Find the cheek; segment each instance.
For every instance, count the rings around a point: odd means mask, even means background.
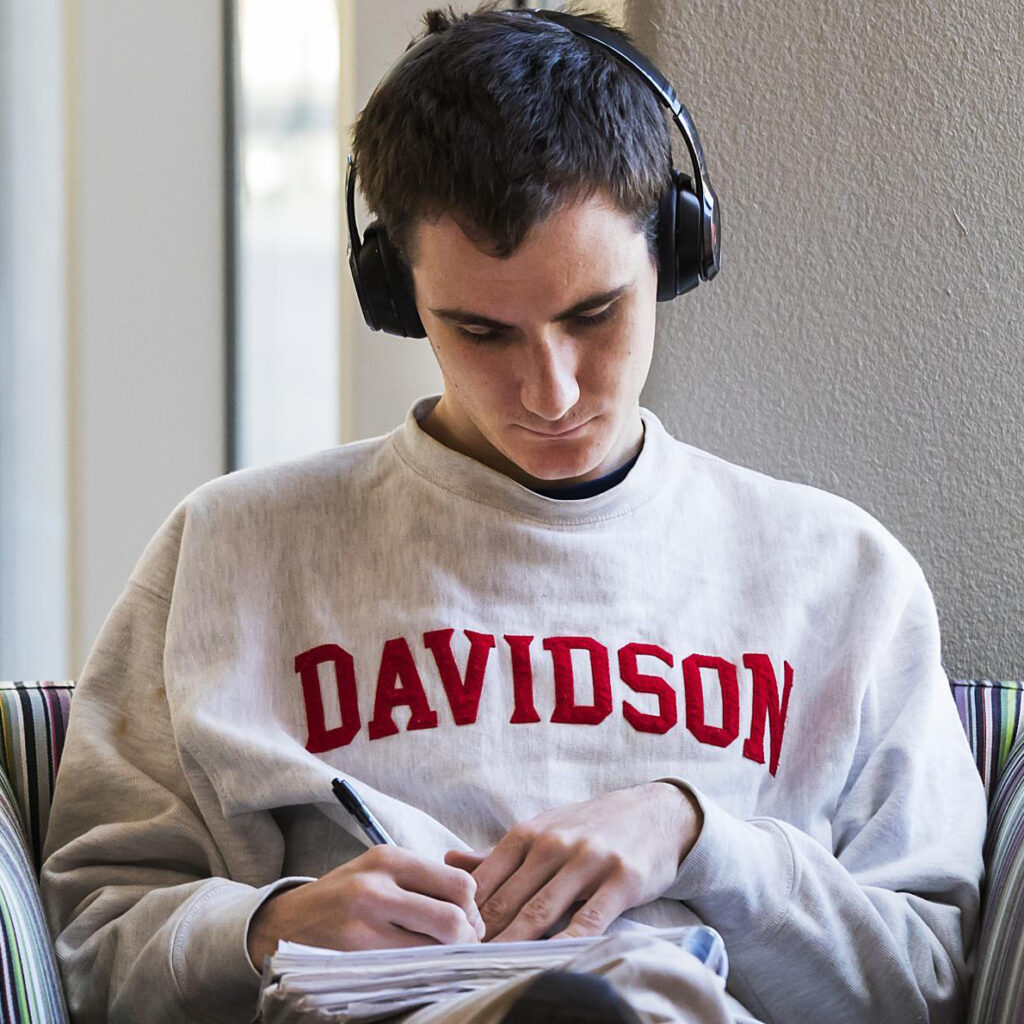
[[[653,324],[648,317],[638,317],[632,321],[617,339],[607,358],[603,362],[603,376],[608,377],[614,376],[622,386],[626,386],[645,379],[649,368],[653,351]]]
[[[505,396],[516,389],[511,370],[499,352],[467,343],[455,346],[447,352],[444,362],[439,356],[438,361],[447,384],[459,393],[465,404],[486,407],[496,404]]]
[[[476,362],[473,358],[471,351],[467,353],[464,346],[455,341],[446,338],[439,343],[431,339],[430,343],[439,367],[446,382],[450,386],[457,388],[463,387],[465,383],[473,378],[476,368]]]

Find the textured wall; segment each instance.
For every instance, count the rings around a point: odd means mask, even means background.
[[[842,493],[880,518],[921,561],[940,607],[947,670],[962,675],[1024,676],[1024,404],[1021,396],[1024,373],[1024,175],[1024,28],[1017,0],[913,0],[909,3],[846,3],[629,0],[626,24],[669,77],[701,130],[712,178],[723,207],[724,270],[714,282],[660,309],[659,346],[644,400],[678,436],[739,463]]]

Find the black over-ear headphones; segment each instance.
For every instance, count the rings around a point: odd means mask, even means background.
[[[657,301],[667,301],[696,287],[701,280],[709,281],[718,273],[721,263],[720,207],[711,185],[703,150],[695,124],[668,81],[646,57],[602,26],[563,12],[530,9],[530,14],[557,24],[605,48],[641,75],[669,111],[685,142],[694,172],[694,178],[672,167],[672,183],[659,201],[657,230]],[[349,232],[349,264],[365,321],[370,328],[405,337],[422,338],[426,334],[415,304],[411,274],[388,239],[384,227],[377,221],[370,223],[360,243],[354,204],[356,168],[349,156],[346,183],[346,201]],[[439,34],[427,36],[403,55],[394,68],[436,44]]]

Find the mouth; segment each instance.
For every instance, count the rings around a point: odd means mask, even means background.
[[[522,429],[535,436],[550,439],[555,439],[566,438],[575,434],[583,429],[591,420],[587,420],[582,423],[572,427],[557,431],[543,430],[537,430],[523,426]]]

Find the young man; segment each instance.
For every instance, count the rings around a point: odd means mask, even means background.
[[[353,151],[362,187],[390,242],[383,264],[400,328],[424,328],[443,372],[444,394],[420,400],[391,435],[210,483],[185,500],[150,544],[98,639],[79,686],[54,803],[42,884],[76,1021],[248,1021],[254,1013],[261,961],[281,938],[345,949],[602,933],[622,918],[655,925],[703,921],[721,932],[730,956],[730,1011],[737,1019],[955,1022],[963,1012],[980,874],[985,801],[940,665],[935,607],[917,564],[879,524],[843,499],[733,466],[672,439],[639,399],[653,352],[655,299],[664,289],[663,198],[673,185],[668,133],[650,83],[572,27],[524,12],[481,12],[468,17],[431,13],[426,38],[384,81],[358,120]],[[334,776],[351,778],[399,845],[370,849],[330,792]]]

